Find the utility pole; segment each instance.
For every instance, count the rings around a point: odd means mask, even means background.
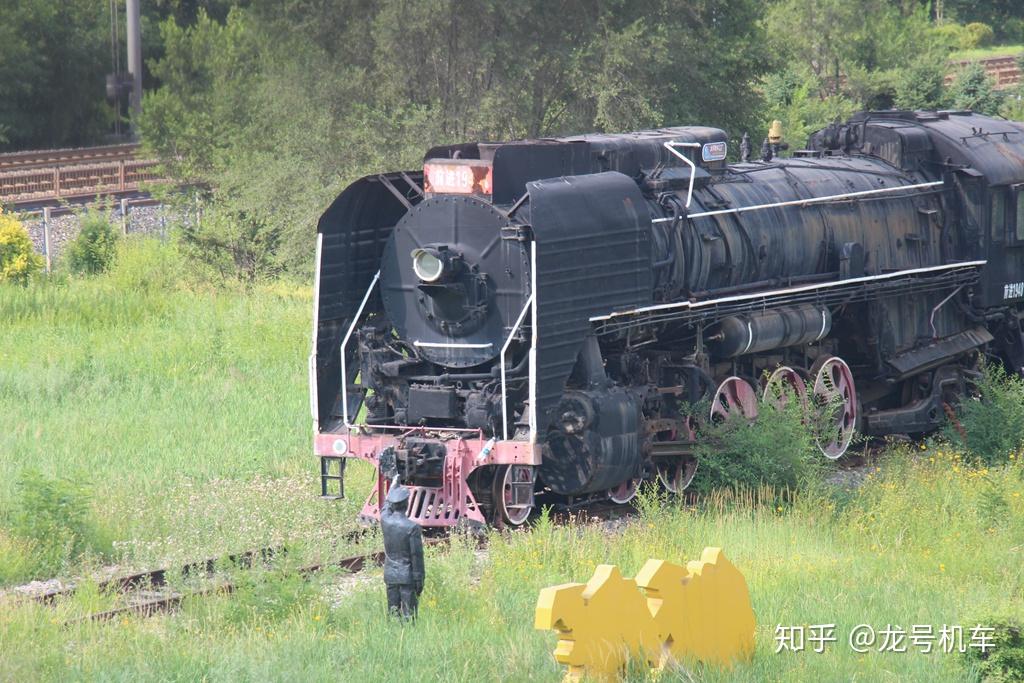
[[[127,22],[126,20],[128,70],[132,79],[132,87],[130,95],[130,106],[133,118],[141,113],[142,85],[142,60],[140,14],[140,0],[126,0]]]

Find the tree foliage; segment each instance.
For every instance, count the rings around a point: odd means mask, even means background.
[[[68,146],[93,141],[105,131],[113,113],[104,100],[104,75],[110,64],[109,17],[105,4],[91,0],[0,0],[0,150]]]
[[[353,178],[385,168],[415,168],[430,146],[468,140],[494,140],[701,123],[725,128],[734,141],[747,131],[758,141],[770,121],[780,119],[791,146],[801,147],[807,134],[858,109],[968,107],[1017,117],[1024,109],[1016,91],[1005,99],[969,69],[951,90],[942,85],[951,51],[996,40],[1024,40],[1024,6],[1014,0],[862,0],[688,0],[613,0],[597,3],[587,0],[417,0],[154,0],[142,4],[147,96],[138,130],[172,175],[194,189],[205,219],[181,232],[189,251],[218,273],[237,263],[243,280],[278,271],[309,269],[311,226],[324,206]],[[103,100],[103,75],[111,69],[109,4],[82,0],[0,0],[0,147],[50,146],[98,142],[110,128],[116,113]]]
[[[844,0],[780,0],[769,8],[766,19],[772,50],[779,64],[764,85],[768,105],[764,126],[773,119],[781,120],[787,136],[797,145],[803,145],[806,134],[859,109],[932,108],[944,105],[943,81],[948,52],[953,48],[943,30],[932,25],[926,7],[911,2],[900,4],[879,0],[851,3]]]
[[[361,175],[385,168],[416,168],[427,148],[448,142],[503,139],[686,123],[711,123],[737,131],[756,125],[761,99],[753,86],[766,69],[765,44],[759,21],[762,6],[754,0],[702,0],[680,7],[669,0],[593,4],[582,0],[466,3],[455,0],[391,1],[257,0],[245,8],[233,7],[222,24],[200,9],[193,25],[183,26],[168,18],[161,26],[165,55],[150,66],[161,87],[147,96],[141,126],[146,140],[177,176],[210,188],[205,200],[211,221],[201,230],[186,230],[184,236],[201,253],[211,249],[210,265],[234,262],[237,250],[226,246],[234,240],[206,239],[220,222],[240,221],[240,234],[261,235],[261,257],[245,260],[261,272],[309,267],[311,226],[322,209],[344,185]]]
[[[1003,94],[995,89],[995,84],[982,65],[977,63],[972,63],[967,66],[958,74],[950,87],[950,97],[952,106],[958,109],[968,109],[985,114],[997,114],[1002,106],[1004,98]]]

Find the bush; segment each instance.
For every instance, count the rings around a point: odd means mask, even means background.
[[[949,90],[949,94],[954,108],[961,109],[969,109],[979,113],[992,115],[998,113],[1004,98],[1003,94],[996,90],[994,81],[988,75],[984,67],[978,63],[973,63],[966,66],[956,77]]]
[[[103,545],[91,522],[89,512],[90,497],[82,486],[70,480],[49,478],[34,470],[26,470],[17,483],[18,497],[12,512],[9,527],[14,535],[30,545],[32,550],[34,575],[52,575],[59,572],[73,560],[90,550],[99,551]]]
[[[931,28],[932,34],[937,38],[940,43],[950,51],[959,50],[966,38],[966,33],[965,28],[961,25],[953,23],[947,23]]]
[[[281,230],[260,217],[236,211],[219,203],[211,202],[206,205],[206,211],[192,222],[182,225],[178,237],[181,250],[186,259],[200,269],[212,273],[219,279],[227,281],[235,280],[248,284],[278,275],[283,270],[278,255],[282,234]]]
[[[992,635],[991,642],[994,647],[983,653],[980,648],[969,648],[966,657],[975,664],[980,680],[984,683],[1006,683],[1024,681],[1024,622],[1014,617],[1006,618],[990,617],[975,623],[996,629]],[[967,629],[965,624],[965,638]]]
[[[973,22],[966,25],[961,36],[961,47],[964,49],[973,49],[990,45],[993,41],[994,37],[994,32],[992,28],[986,24],[979,22]]]
[[[24,285],[43,267],[43,258],[35,253],[30,237],[21,222],[11,215],[3,213],[0,209],[0,282],[11,282]]]
[[[923,59],[917,59],[906,68],[898,71],[895,78],[895,107],[902,109],[938,109],[945,105],[945,94],[944,81],[946,66],[944,60]]]
[[[769,402],[760,401],[758,421],[750,425],[741,417],[737,416],[719,425],[707,425],[700,430],[696,452],[700,463],[692,487],[702,494],[721,487],[754,489],[763,485],[779,488],[796,488],[818,478],[824,459],[815,442],[813,426],[808,423],[801,403],[793,397],[784,407],[778,408]]]
[[[93,275],[104,272],[110,268],[116,257],[119,234],[109,221],[104,210],[90,209],[79,215],[80,225],[80,232],[68,247],[68,264],[73,273]]]
[[[983,365],[981,376],[975,388],[977,396],[963,399],[958,412],[958,424],[947,423],[944,436],[952,442],[961,444],[970,456],[987,465],[993,465],[1007,462],[1010,454],[1016,451],[1024,441],[1024,380],[1016,376],[1010,376],[997,362]]]

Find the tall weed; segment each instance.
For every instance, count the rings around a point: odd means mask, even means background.
[[[109,542],[104,541],[101,533],[93,524],[90,513],[90,495],[82,485],[69,480],[48,477],[35,470],[30,469],[22,472],[17,485],[17,497],[11,516],[9,527],[14,536],[29,544],[32,561],[32,574],[39,576],[52,575],[60,571],[87,552],[100,553],[109,551]]]
[[[976,396],[964,399],[959,407],[957,423],[947,423],[944,432],[946,439],[966,449],[969,455],[988,465],[1003,463],[1024,443],[1024,379],[1008,374],[1002,366],[996,363],[987,363],[982,368],[982,372],[975,387]]]
[[[700,464],[691,488],[700,493],[707,493],[719,487],[756,489],[763,485],[779,488],[796,488],[818,477],[821,471],[823,458],[815,443],[813,426],[807,418],[800,401],[791,399],[782,408],[764,400],[760,402],[758,420],[752,425],[740,416],[734,416],[723,423],[706,425],[700,431],[696,451]]]
[[[174,290],[186,282],[184,261],[175,243],[156,239],[151,237],[133,237],[121,241],[118,245],[116,261],[106,279],[116,289],[122,291],[137,291],[163,293]]]
[[[1007,683],[1024,681],[1024,622],[1018,614],[1013,616],[988,616],[971,623],[993,628],[989,643],[991,647],[983,651],[979,648],[968,648],[965,658],[976,666],[980,679],[985,683]]]

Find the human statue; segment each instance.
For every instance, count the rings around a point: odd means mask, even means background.
[[[425,573],[421,527],[407,517],[407,509],[410,493],[406,486],[394,485],[389,492],[380,519],[385,550],[384,579],[386,586],[389,613],[407,619],[415,619],[419,597],[423,589]]]
[[[749,162],[751,158],[751,140],[748,133],[744,131],[740,145],[740,160],[743,162]]]

